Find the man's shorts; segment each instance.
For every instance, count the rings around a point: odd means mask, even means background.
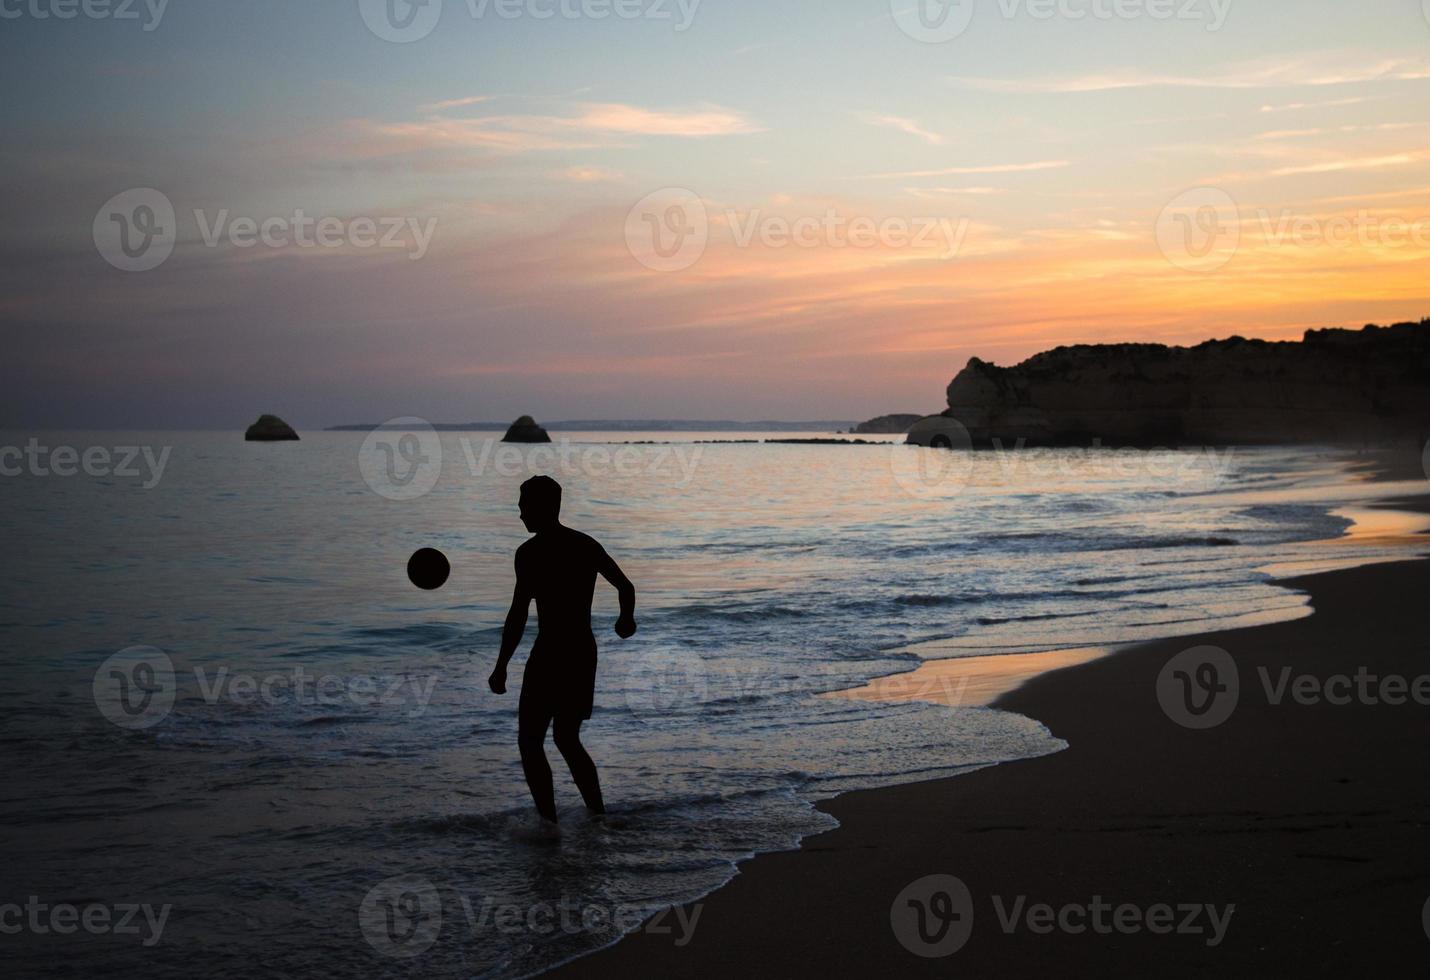
[[[597,661],[594,639],[587,645],[581,642],[543,645],[539,638],[528,658],[524,671],[519,706],[520,726],[525,729],[534,724],[543,728],[553,719],[589,719],[592,715]]]

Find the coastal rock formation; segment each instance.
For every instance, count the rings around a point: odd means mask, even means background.
[[[890,434],[907,432],[909,428],[923,416],[916,414],[892,414],[875,418],[859,424],[852,429],[853,434]]]
[[[529,415],[523,415],[513,422],[504,435],[502,442],[525,443],[549,443],[551,439],[545,430]]]
[[[1135,446],[1199,444],[1412,443],[1419,447],[1430,435],[1430,319],[1383,328],[1310,330],[1300,342],[1271,342],[1235,337],[1184,348],[1150,344],[1085,345],[1057,348],[1005,369],[975,358],[949,383],[944,418],[958,421],[967,431],[974,445],[1056,444]],[[927,444],[918,432],[938,430],[936,415],[920,423],[908,441]]]
[[[245,441],[297,441],[299,437],[295,430],[278,416],[270,414],[262,414],[257,421],[247,428],[245,435]]]

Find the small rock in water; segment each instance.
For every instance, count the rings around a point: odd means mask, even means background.
[[[522,415],[508,429],[502,441],[506,442],[529,443],[548,443],[552,441],[544,428],[537,424],[532,416]]]
[[[255,423],[248,427],[245,433],[245,441],[297,441],[299,437],[295,430],[278,416],[270,414],[262,414]]]

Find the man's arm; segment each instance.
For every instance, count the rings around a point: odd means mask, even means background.
[[[505,693],[507,667],[523,636],[528,616],[531,595],[527,586],[523,581],[520,558],[516,562],[517,582],[514,590],[512,602],[505,621],[497,664],[489,678],[489,686],[496,695]]]
[[[617,564],[604,550],[598,546],[597,563],[597,570],[618,592],[620,607],[620,615],[615,625],[615,631],[621,638],[627,638],[634,634],[637,628],[634,616],[635,602],[635,590],[633,585]]]

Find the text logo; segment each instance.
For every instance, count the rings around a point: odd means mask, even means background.
[[[359,452],[359,469],[365,482],[376,493],[390,500],[410,500],[425,495],[435,486],[441,473],[442,451],[437,433],[425,420],[413,417],[402,417],[385,422],[367,436]]]
[[[708,241],[708,216],[703,200],[692,191],[682,188],[664,188],[644,197],[628,212],[624,231],[626,245],[632,256],[645,267],[660,272],[681,271],[695,264],[703,254]]]
[[[176,239],[176,214],[171,201],[162,193],[151,188],[129,189],[114,196],[99,209],[93,224],[93,240],[100,255],[112,266],[126,272],[149,271],[161,265],[172,253]]]
[[[1157,219],[1156,236],[1160,249],[1169,262],[1181,269],[1201,273],[1209,273],[1219,270],[1231,261],[1239,247],[1241,234],[1239,209],[1234,199],[1224,191],[1213,187],[1200,187],[1183,192],[1164,208]]]
[[[1239,675],[1235,661],[1225,650],[1211,646],[1200,646],[1181,652],[1166,664],[1159,675],[1156,687],[1158,701],[1169,718],[1181,726],[1191,729],[1206,729],[1218,726],[1229,718],[1237,705],[1239,694]]]
[[[370,31],[380,39],[394,43],[410,43],[427,37],[435,28],[441,16],[443,0],[358,0],[362,18]]]
[[[899,893],[890,908],[890,922],[895,936],[906,949],[920,957],[935,958],[950,956],[964,946],[970,937],[973,924],[973,903],[970,891],[961,880],[951,875],[931,875],[913,882]]]
[[[403,875],[384,880],[368,891],[359,908],[359,926],[369,944],[380,954],[394,958],[405,959],[420,955],[435,943],[442,924],[441,902],[436,887],[427,879],[411,875]]]
[[[890,7],[895,23],[910,38],[925,43],[942,43],[961,36],[970,27],[974,12],[975,0],[890,0]]]
[[[909,434],[916,445],[893,443],[889,446],[891,471],[897,485],[912,497],[925,500],[937,500],[962,491],[970,481],[975,463],[970,432],[957,419],[939,416],[918,422]]]
[[[169,714],[175,700],[176,678],[172,661],[162,650],[148,646],[130,646],[108,657],[96,672],[92,682],[92,693],[97,706],[103,716],[118,727],[129,729],[145,729],[157,724]]]

